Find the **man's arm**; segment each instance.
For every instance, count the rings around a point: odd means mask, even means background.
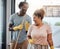
[[[21,24],[17,26],[14,26],[14,19],[15,15],[14,14],[10,16],[9,23],[9,31],[12,31],[21,30],[23,27]]]
[[[29,17],[27,21],[25,23],[25,28],[27,34],[29,28],[32,23],[31,17]]]
[[[13,20],[14,14],[10,16],[9,21],[9,27],[8,25],[9,29],[8,27],[9,31],[15,31],[13,29],[14,21],[13,23],[14,18]]]
[[[9,24],[9,31],[14,31],[13,28],[13,24]]]

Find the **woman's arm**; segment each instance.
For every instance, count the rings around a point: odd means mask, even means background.
[[[52,34],[53,33],[51,33],[47,35],[47,40],[51,48],[52,45],[53,46]]]
[[[27,39],[31,39],[31,37],[32,25],[30,25],[30,26],[27,33]]]
[[[50,34],[48,34],[47,39],[48,43],[50,47],[50,49],[54,49],[54,47],[52,37],[52,33]]]
[[[54,47],[52,37],[52,31],[50,26],[48,24],[47,31],[47,40],[50,47],[50,49],[54,49]]]

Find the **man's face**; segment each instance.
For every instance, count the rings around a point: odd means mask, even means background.
[[[28,8],[28,4],[24,4],[21,8],[22,15],[23,14],[25,14]]]

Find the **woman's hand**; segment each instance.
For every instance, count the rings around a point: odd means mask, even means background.
[[[32,39],[28,39],[28,42],[32,44],[34,43],[34,40]]]
[[[54,49],[54,46],[51,46],[50,49]]]

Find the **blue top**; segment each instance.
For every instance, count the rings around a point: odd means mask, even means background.
[[[24,22],[23,25],[24,25],[26,21],[30,23],[31,24],[32,23],[31,18],[30,16],[26,15],[25,20],[24,19],[24,16],[18,16],[16,12],[15,14],[11,15],[9,22],[11,24],[15,24],[12,26],[17,26],[21,24],[23,20],[25,21]],[[20,36],[18,42],[19,43],[24,42],[22,41],[26,40],[27,34],[26,33],[25,26],[23,26],[22,32],[21,30]],[[13,35],[12,33],[13,37],[12,35],[12,40],[16,40],[15,41],[17,40],[18,33],[19,35],[20,30],[16,30],[18,31],[13,31]]]

